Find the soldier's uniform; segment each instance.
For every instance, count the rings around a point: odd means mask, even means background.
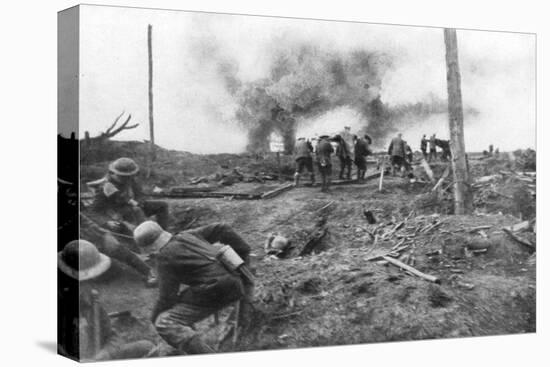
[[[295,152],[296,170],[294,176],[296,186],[299,182],[299,178],[301,173],[305,169],[310,173],[310,177],[312,184],[315,182],[315,177],[313,167],[313,161],[312,154],[313,148],[311,144],[303,139],[299,139],[297,143],[296,142]]]
[[[392,167],[400,169],[407,166],[406,157],[406,151],[405,142],[399,137],[394,137],[391,142],[388,149],[388,156],[390,154]]]
[[[340,169],[339,178],[344,180],[344,171],[346,171],[346,178],[349,180],[351,177],[351,171],[352,161],[350,147],[346,141],[342,137],[338,136],[337,139],[338,147],[337,145],[336,154],[340,161]]]
[[[429,155],[429,161],[435,160],[437,159],[436,144],[436,140],[435,135],[430,136],[429,145],[430,150]]]
[[[334,149],[331,144],[326,137],[321,137],[316,148],[316,154],[318,167],[321,175],[322,181],[322,191],[325,191],[329,188],[331,180],[332,170],[331,156],[334,151]]]
[[[152,355],[154,348],[154,344],[147,340],[143,340],[127,343],[120,338],[112,328],[109,316],[98,301],[92,296],[90,286],[82,282],[98,277],[110,267],[110,260],[107,256],[100,254],[93,244],[82,240],[77,240],[69,242],[58,256],[58,303],[64,307],[58,307],[58,343],[60,353],[71,358],[78,358],[82,360],[104,360],[134,358],[139,358]]]
[[[229,245],[248,265],[249,261],[250,247],[230,226],[223,224],[214,224],[175,234],[156,254],[159,278],[159,298],[153,310],[152,319],[158,333],[167,343],[180,351],[190,354],[208,353],[214,351],[204,343],[194,328],[194,324],[210,316],[221,309],[236,301],[252,302],[253,285],[238,274],[228,269],[216,259],[218,248],[211,244],[216,243]],[[181,285],[188,286],[184,291],[180,291]]]
[[[91,210],[97,214],[106,214],[111,220],[120,221],[125,221],[135,225],[142,223],[150,216],[154,215],[157,221],[162,228],[167,228],[169,221],[169,211],[167,202],[159,200],[141,200],[142,196],[141,189],[133,178],[124,184],[117,182],[113,179],[112,175],[109,174],[99,181],[94,182],[94,190],[95,194]]]
[[[428,159],[427,150],[428,140],[424,137],[421,139],[420,148],[424,158],[425,159],[427,160]]]
[[[367,169],[367,165],[366,158],[370,152],[369,147],[369,142],[361,138],[358,138],[355,143],[354,148],[355,155],[354,162],[357,167],[358,173],[358,179],[363,179]]]

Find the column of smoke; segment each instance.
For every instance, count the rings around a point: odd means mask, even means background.
[[[446,113],[447,103],[436,98],[429,102],[421,102],[389,107],[385,104],[380,95],[384,74],[392,71],[392,57],[384,53],[361,50],[346,52],[329,52],[308,44],[294,44],[274,51],[268,75],[257,80],[242,83],[238,78],[238,65],[225,61],[219,63],[218,71],[223,76],[227,91],[235,98],[237,105],[235,117],[248,130],[248,141],[247,150],[253,152],[264,152],[269,150],[269,137],[274,132],[279,134],[283,139],[286,153],[290,153],[294,147],[298,121],[310,120],[338,108],[345,106],[357,111],[366,123],[357,131],[360,135],[367,132],[380,147],[387,137],[405,123],[434,114]],[[342,120],[342,128],[347,123]]]

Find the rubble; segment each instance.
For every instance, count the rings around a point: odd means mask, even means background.
[[[213,157],[200,158],[210,171],[186,171],[185,180],[177,172],[170,185],[161,184],[159,177],[151,177],[149,187],[173,187],[173,194],[202,194],[190,197],[166,196],[180,229],[186,229],[224,220],[234,227],[252,247],[251,263],[257,282],[255,299],[265,315],[254,322],[250,330],[240,334],[235,349],[231,344],[232,333],[223,327],[230,309],[219,315],[220,325],[211,333],[214,340],[227,336],[227,342],[216,344],[221,351],[295,347],[481,335],[491,335],[534,331],[536,324],[535,304],[536,226],[535,194],[536,174],[511,163],[507,155],[501,153],[500,158],[470,159],[476,211],[472,215],[452,216],[452,178],[448,164],[439,162],[430,165],[435,179],[414,182],[390,175],[384,177],[384,191],[378,191],[379,181],[349,182],[335,186],[331,194],[320,193],[318,189],[302,186],[289,189],[266,200],[219,200],[236,193],[258,196],[286,186],[277,182],[245,182],[257,172],[270,172],[260,160],[229,155],[222,161],[212,162]],[[103,294],[117,295],[106,300],[106,309],[111,312],[132,308],[132,316],[147,325],[156,290],[144,289],[138,275],[126,277],[101,284]],[[264,245],[271,233],[288,240],[284,256],[262,256],[270,252]],[[190,185],[190,178],[208,177],[219,171],[225,172],[236,181],[226,188],[217,180]],[[152,330],[136,329],[138,331],[166,349]],[[206,320],[196,326],[201,330],[212,327],[214,320]],[[425,174],[422,165],[415,165],[415,178]],[[231,169],[220,169],[221,165],[239,168],[236,175]],[[131,339],[134,331],[129,329],[124,338]],[[188,156],[191,166],[197,157]],[[380,171],[370,171],[377,179]],[[177,166],[186,167],[185,159]]]

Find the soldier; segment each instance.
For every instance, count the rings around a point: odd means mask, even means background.
[[[152,320],[160,336],[169,344],[180,352],[191,354],[211,353],[215,351],[206,344],[195,329],[193,325],[235,302],[240,301],[239,325],[244,321],[252,309],[253,293],[253,282],[246,267],[249,263],[250,246],[229,226],[224,224],[214,224],[183,232],[174,235],[165,231],[155,222],[146,221],[134,230],[134,239],[146,254],[155,254],[159,276],[159,297],[152,314]],[[235,269],[233,264],[245,264]],[[221,252],[230,256],[220,256]],[[180,292],[182,286],[187,287]]]
[[[357,167],[357,176],[358,180],[363,180],[367,169],[367,165],[366,158],[370,153],[369,145],[372,140],[368,135],[365,135],[364,139],[356,137],[354,147],[354,151],[355,155],[354,158],[354,162]]]
[[[331,156],[334,151],[334,149],[328,139],[329,138],[326,134],[319,137],[319,141],[316,148],[316,155],[319,171],[321,175],[322,185],[321,192],[328,192],[330,185],[331,181],[332,169]]]
[[[135,253],[131,251],[128,247],[123,244],[110,232],[101,227],[86,215],[80,212],[80,236],[81,238],[96,244],[100,252],[129,266],[138,272],[143,278],[147,287],[155,287],[157,284],[157,278],[153,270]]]
[[[402,139],[402,135],[400,132],[397,137],[393,138],[388,148],[388,154],[391,158],[392,172],[395,176],[395,169],[400,170],[402,175],[404,171],[407,166],[406,159],[406,150],[405,143]]]
[[[430,162],[437,159],[436,144],[436,136],[434,133],[430,138],[429,142],[429,146],[430,150],[429,153],[429,157],[428,161]]]
[[[109,317],[97,299],[97,292],[91,289],[90,282],[108,270],[111,264],[111,260],[108,256],[101,254],[93,244],[84,240],[75,240],[68,243],[58,255],[58,303],[64,307],[58,307],[58,339],[61,353],[71,358],[79,357],[82,361],[92,361],[148,357],[155,355],[155,345],[149,341],[143,340],[128,343],[124,343],[119,340],[111,326]]]
[[[313,147],[310,142],[305,140],[306,139],[302,137],[298,139],[295,148],[295,152],[296,170],[294,176],[294,182],[295,186],[298,186],[300,175],[305,168],[310,173],[310,177],[312,185],[315,183],[315,177],[313,167],[313,159],[312,157]]]
[[[405,160],[407,164],[406,166],[407,170],[412,170],[412,164],[414,156],[413,157],[413,152],[409,144],[405,141],[404,142],[405,146],[405,150],[406,156],[405,154],[406,159]]]
[[[421,141],[420,146],[421,151],[425,160],[428,160],[428,156],[427,151],[428,139],[427,141],[425,133],[422,137]]]
[[[339,178],[343,180],[344,178],[344,171],[346,171],[346,179],[351,180],[351,174],[352,162],[350,146],[348,144],[340,135],[336,135],[333,139],[337,144],[336,154],[340,161],[340,169]]]
[[[451,157],[450,141],[446,140],[436,139],[436,146],[440,147],[442,151],[441,158],[444,161],[448,161]]]
[[[343,139],[347,144],[349,148],[350,157],[354,157],[354,141],[353,137],[356,136],[351,133],[351,127],[349,126],[345,126],[343,131],[340,134]]]
[[[107,215],[111,220],[104,224],[114,229],[122,229],[116,227],[123,227],[131,233],[135,226],[146,220],[151,216],[154,216],[157,222],[164,228],[168,227],[170,216],[167,202],[159,200],[142,200],[143,195],[140,187],[134,179],[139,170],[137,165],[131,158],[120,158],[109,164],[109,170],[106,176],[100,180],[90,183],[89,186],[95,188],[95,195],[91,209],[93,213],[92,218],[97,221],[95,215]]]

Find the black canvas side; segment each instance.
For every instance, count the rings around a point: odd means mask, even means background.
[[[78,142],[79,84],[78,78],[79,68],[79,6],[58,12],[58,135],[57,139],[58,201],[58,237],[57,252],[59,253],[67,243],[79,238],[79,223],[78,219],[79,203],[79,146]],[[58,346],[58,353],[72,359],[79,360],[79,288],[78,281],[67,276],[58,270],[58,330],[57,334]]]

